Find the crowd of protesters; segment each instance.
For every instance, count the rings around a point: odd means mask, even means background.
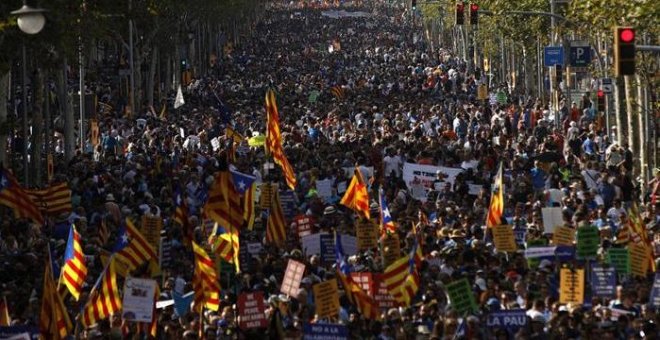
[[[284,150],[297,176],[295,213],[286,220],[290,227],[286,248],[265,243],[265,218],[258,214],[253,230],[241,230],[241,239],[263,245],[238,274],[223,273],[220,311],[177,315],[172,306],[156,310],[159,339],[196,339],[201,322],[205,339],[257,339],[282,337],[272,324],[262,329],[245,330],[238,327],[237,297],[241,292],[264,291],[269,315],[279,312],[286,338],[301,338],[305,324],[322,322],[346,325],[350,339],[656,339],[660,317],[650,297],[655,275],[651,271],[645,276],[617,275],[616,294],[610,298],[591,297],[588,278],[584,303],[559,303],[559,271],[564,265],[583,269],[589,262],[545,260],[530,265],[524,255],[524,243],[553,244],[543,225],[542,207],[561,207],[565,227],[596,225],[600,232],[599,256],[591,261],[602,262],[609,248],[625,247],[634,237],[623,238],[632,211],[637,209],[657,257],[655,233],[660,215],[657,202],[659,175],[650,183],[649,196],[640,198],[639,184],[632,172],[634,157],[627,144],[617,145],[615,128],[607,132],[588,101],[563,105],[557,125],[541,101],[510,92],[505,103],[477,101],[477,85],[484,80],[466,71],[467,65],[448,50],[431,50],[407,11],[378,2],[372,7],[341,7],[347,11],[363,11],[369,16],[323,17],[321,9],[273,6],[251,36],[223,55],[211,71],[183,88],[185,104],[175,111],[171,97],[164,116],[144,108],[130,118],[120,112],[122,99],[109,89],[97,94],[116,109],[100,119],[100,144],[78,151],[70,162],[56,156],[55,182],[66,181],[72,190],[72,213],[51,217],[46,227],[13,218],[10,210],[0,207],[0,280],[13,325],[38,325],[43,267],[49,243],[55,262],[63,256],[69,224],[74,223],[80,233],[89,271],[81,300],[66,299],[72,319],[78,314],[102,269],[101,253],[113,250],[119,225],[128,217],[137,222],[144,213],[164,218],[163,239],[171,246],[170,261],[162,267],[160,300],[172,299],[172,290],[191,291],[193,253],[184,246],[182,227],[174,223],[174,187],[183,187],[197,243],[204,244],[209,231],[200,210],[214,173],[226,165],[229,145],[224,128],[229,123],[243,138],[233,164],[239,171],[257,176],[257,182],[273,181],[287,187],[279,167],[263,171],[268,160],[263,147],[250,147],[247,139],[265,134],[264,95],[268,88],[276,90]],[[367,320],[342,296],[340,314],[330,319],[316,317],[312,285],[336,276],[332,264],[319,263],[319,254],[308,254],[302,248],[296,224],[302,216],[311,220],[311,233],[341,233],[355,235],[356,213],[339,204],[340,192],[323,199],[315,189],[316,181],[333,179],[333,189],[351,177],[343,170],[357,165],[374,171],[368,175],[373,216],[378,217],[378,190],[382,188],[401,241],[401,257],[410,252],[413,225],[419,225],[424,257],[419,291],[410,306],[383,309],[381,320]],[[519,253],[497,253],[485,226],[493,179],[501,162],[504,170],[504,215],[508,224],[525,231]],[[441,170],[423,200],[402,177],[405,162],[464,169],[451,183]],[[111,339],[135,336],[138,329],[117,315],[77,334],[80,338]],[[467,277],[479,310],[459,315],[447,297],[446,284]],[[279,288],[290,257],[308,265],[297,296],[282,295]],[[497,310],[526,309],[525,325],[514,330],[489,326],[487,316]],[[347,259],[357,271],[383,272],[382,253],[375,249],[359,253]],[[102,234],[101,222],[105,220],[110,236]],[[145,275],[146,267],[132,274]]]

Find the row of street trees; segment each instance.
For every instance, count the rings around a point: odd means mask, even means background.
[[[8,114],[8,110],[15,110],[20,105],[17,94],[20,88],[21,44],[25,43],[28,51],[27,66],[29,81],[28,117],[32,130],[30,138],[31,151],[30,176],[32,185],[44,184],[43,161],[54,147],[50,141],[54,128],[65,134],[65,153],[68,160],[72,157],[76,146],[74,127],[81,130],[73,104],[78,102],[72,95],[78,93],[78,82],[74,82],[80,75],[80,65],[86,82],[116,79],[127,101],[128,111],[134,112],[144,106],[159,106],[161,98],[177,84],[180,78],[180,62],[185,59],[192,73],[201,74],[208,69],[210,55],[221,56],[225,43],[240,43],[240,39],[252,30],[265,9],[266,0],[200,0],[192,2],[173,0],[101,0],[89,1],[53,0],[36,5],[48,6],[46,26],[42,32],[34,36],[26,36],[16,27],[16,19],[9,14],[22,5],[21,0],[8,0],[0,2],[0,77],[0,163],[9,164],[12,160],[8,154],[7,135],[15,133],[20,137],[20,115]],[[20,162],[12,162],[12,169],[20,169]]]

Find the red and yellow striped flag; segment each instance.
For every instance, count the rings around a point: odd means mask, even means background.
[[[193,250],[195,257],[195,264],[193,278],[193,282],[195,309],[196,312],[200,312],[203,307],[215,311],[219,310],[220,294],[220,285],[218,279],[218,275],[215,269],[215,265],[213,261],[208,255],[205,250],[193,241],[192,244]]]
[[[25,189],[21,186],[13,175],[7,170],[0,166],[0,205],[4,205],[12,209],[16,218],[23,218],[30,219],[36,224],[43,225],[44,221],[43,217],[37,205],[27,193]]]
[[[46,339],[64,339],[72,329],[72,324],[62,298],[58,292],[56,284],[53,277],[52,264],[49,254],[45,270],[44,276],[42,302],[39,320],[39,326],[42,337]],[[50,255],[50,249],[48,251]]]
[[[87,303],[83,309],[81,321],[82,325],[86,328],[95,324],[99,321],[108,318],[114,313],[120,311],[122,307],[122,303],[116,279],[117,275],[115,267],[116,260],[113,255],[110,261],[104,272],[91,292]]]
[[[370,219],[370,211],[368,191],[361,174],[359,167],[356,167],[351,181],[345,193],[340,202],[343,205],[353,210],[368,219]]]
[[[283,211],[280,200],[278,191],[274,191],[272,199],[267,222],[266,237],[266,242],[279,246],[283,246],[286,240],[286,224]]]
[[[376,320],[380,319],[379,308],[373,297],[367,294],[353,279],[350,275],[345,275],[337,268],[337,273],[344,288],[347,297],[351,303],[355,305],[359,312],[367,319]]]
[[[7,304],[6,297],[3,296],[1,301],[0,299],[0,326],[2,327],[6,327],[10,326],[11,322],[11,318],[9,314],[8,306]]]
[[[502,224],[502,218],[504,210],[504,194],[503,171],[503,166],[500,162],[498,173],[493,184],[493,188],[492,193],[490,204],[486,221],[487,227],[493,227]]]
[[[247,225],[247,230],[252,230],[254,224],[256,213],[255,207],[255,203],[256,183],[252,183],[250,187],[245,192],[242,199],[243,211],[243,216],[245,221]]]
[[[153,248],[140,232],[133,224],[131,220],[127,218],[126,220],[125,227],[120,232],[118,244],[115,250],[114,256],[118,260],[127,265],[130,271],[134,270],[144,263],[150,260],[155,260],[159,258]]]
[[[418,268],[422,260],[423,256],[421,248],[418,243],[417,239],[415,239],[413,248],[410,254],[399,259],[386,268],[382,277],[389,292],[396,301],[405,306],[409,306],[417,292],[420,280]]]
[[[26,190],[26,192],[40,209],[44,213],[51,216],[56,216],[64,213],[68,213],[72,211],[71,192],[66,182],[64,182],[59,184],[53,185],[44,189],[34,190]]]
[[[232,227],[238,229],[242,227],[244,218],[243,215],[243,208],[240,195],[235,188],[230,171],[227,170],[216,173],[214,181],[209,191],[209,197],[204,207],[204,213],[224,228]]]
[[[61,271],[60,284],[64,284],[73,297],[74,297],[77,301],[82,290],[82,286],[87,276],[87,267],[85,263],[84,255],[81,244],[81,236],[76,230],[73,224],[70,229],[69,237],[64,256],[64,264]]]
[[[269,89],[266,94],[265,104],[266,103],[267,122],[266,141],[265,145],[267,153],[271,153],[275,163],[281,167],[287,183],[290,189],[295,189],[296,183],[295,173],[284,152],[282,145],[282,138],[279,123],[279,115],[274,91]]]

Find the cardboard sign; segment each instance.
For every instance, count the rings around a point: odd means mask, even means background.
[[[558,207],[543,207],[542,210],[542,216],[544,229],[544,233],[554,233],[555,228],[564,225],[562,210],[562,208]]]
[[[607,267],[597,264],[593,264],[591,274],[591,282],[592,292],[593,296],[603,297],[607,298],[611,298],[615,296],[616,292],[616,271],[614,267]]]
[[[160,217],[143,215],[141,221],[141,232],[145,239],[152,247],[154,251],[159,249],[163,219]]]
[[[321,234],[319,239],[320,241],[320,255],[321,263],[325,265],[336,263],[335,244],[334,235],[330,234]],[[342,235],[341,240],[342,238],[342,247],[345,240],[346,235]]]
[[[631,275],[640,276],[645,277],[648,271],[650,254],[649,253],[650,249],[642,244],[631,243],[629,246],[630,262]]]
[[[313,289],[316,308],[316,313],[319,318],[332,317],[338,315],[340,307],[337,282],[336,278],[313,285]]]
[[[155,291],[157,283],[156,280],[127,277],[124,284],[122,307],[122,318],[127,321],[151,323],[153,316],[154,305],[155,299]]]
[[[280,203],[282,207],[283,213],[287,220],[291,220],[297,213],[297,204],[296,199],[295,192],[290,190],[283,190],[279,192],[280,197]]]
[[[446,289],[451,305],[457,312],[460,315],[470,312],[476,312],[478,309],[473,292],[472,291],[468,280],[465,278],[460,280],[452,282],[446,286]]]
[[[348,340],[349,336],[348,328],[346,326],[337,324],[313,323],[305,323],[303,326],[304,337],[302,338],[305,340]]]
[[[617,274],[630,274],[630,258],[628,249],[624,248],[610,248],[607,253],[606,262],[615,268]]]
[[[594,226],[585,226],[577,229],[577,250],[576,254],[578,259],[592,259],[596,257],[598,249],[600,245],[600,236],[598,228]]]
[[[660,307],[660,273],[656,273],[652,289],[651,291],[649,300],[652,305],[652,306],[657,307],[655,308]]]
[[[517,309],[513,310],[501,310],[492,312],[487,315],[486,325],[488,329],[496,328],[497,329],[505,329],[512,336],[516,334],[520,328],[524,328],[527,324],[527,318],[525,309]]]
[[[566,268],[562,268],[560,271],[560,296],[559,303],[571,303],[582,304],[584,301],[584,269],[579,269],[573,270]]]
[[[561,245],[572,246],[575,239],[575,235],[576,231],[575,229],[563,226],[560,226],[555,229],[553,237],[553,243],[556,245]]]
[[[240,320],[239,325],[241,329],[266,328],[268,325],[268,321],[265,312],[264,294],[260,291],[250,293],[243,293],[239,295],[237,300],[238,312]]]
[[[510,225],[498,225],[491,228],[493,236],[495,247],[497,251],[504,252],[517,252],[517,247],[513,230]]]
[[[386,286],[383,277],[382,279],[383,274],[374,274],[373,279],[372,290],[375,302],[378,304],[379,309],[383,310],[387,310],[391,308],[398,307],[399,305],[398,303],[390,293]]]
[[[281,285],[280,292],[289,296],[296,297],[298,293],[301,281],[304,274],[305,268],[305,264],[289,259],[286,271]]]
[[[400,243],[398,234],[395,233],[388,235],[383,239],[382,243],[383,251],[383,255],[385,263],[385,267],[389,266],[390,264],[394,262],[401,257],[400,254]]]
[[[274,190],[278,190],[276,188],[276,184],[274,184],[269,182],[265,182],[261,184],[260,189],[260,198],[259,205],[261,209],[268,209],[270,208]]]
[[[358,223],[356,227],[357,243],[357,247],[359,251],[369,250],[378,246],[379,226],[373,221],[362,218]]]

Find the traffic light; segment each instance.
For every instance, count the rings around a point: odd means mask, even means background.
[[[474,26],[478,25],[478,14],[479,6],[475,3],[471,3],[470,8],[470,24]]]
[[[614,32],[615,35],[614,40],[614,56],[615,76],[628,75],[635,75],[635,29],[630,27],[615,27]]]
[[[455,19],[456,21],[456,25],[463,25],[464,23],[464,3],[462,2],[460,2],[456,4],[456,15]]]
[[[605,110],[605,94],[603,90],[598,90],[597,93],[597,108],[598,112],[604,112]]]
[[[412,9],[415,10],[416,8],[417,1],[416,0],[412,0],[411,3]]]
[[[181,71],[183,71],[187,70],[187,60],[185,59],[181,59],[181,63],[180,66],[181,64],[180,68],[181,66]]]

